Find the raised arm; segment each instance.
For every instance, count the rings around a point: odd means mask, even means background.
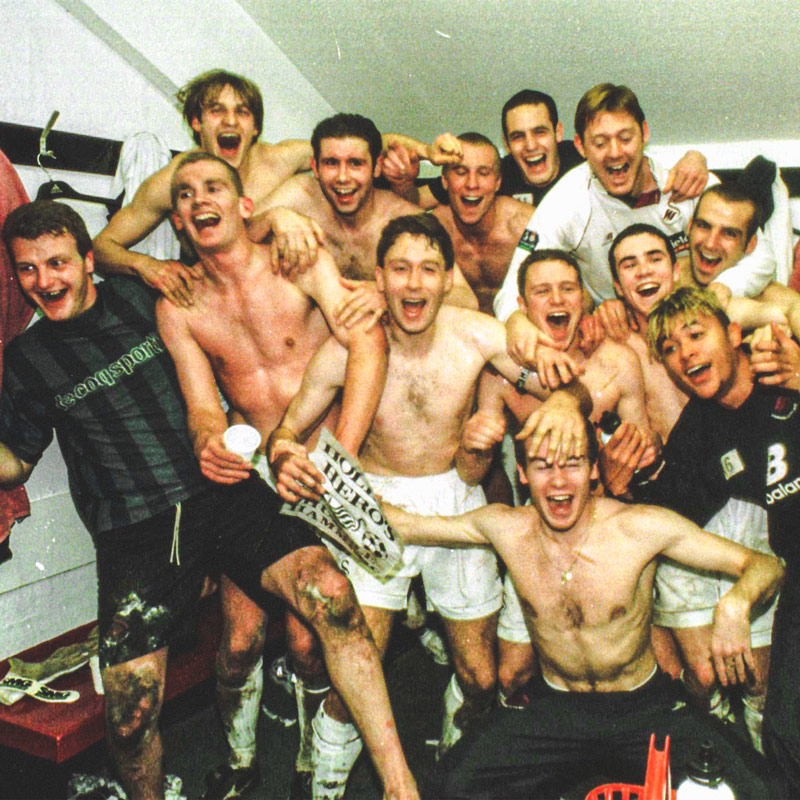
[[[349,328],[337,322],[335,311],[344,299],[348,291],[340,284],[340,274],[330,254],[321,249],[314,267],[304,274],[297,276],[296,283],[319,305],[336,339],[349,350],[340,416],[335,435],[344,448],[353,456],[357,455],[371,424],[385,384],[388,361],[385,333],[381,325],[371,325],[369,319],[362,320],[359,324]]]
[[[348,369],[348,351],[332,336],[319,348],[306,369],[300,389],[290,403],[279,425],[270,435],[267,447],[268,458],[276,483],[277,492],[288,502],[295,502],[301,498],[318,499],[323,492],[323,477],[309,459],[307,450],[302,443],[319,424],[336,398],[338,392],[344,385]]]
[[[138,189],[132,201],[115,214],[104,229],[96,237],[93,244],[96,265],[100,274],[125,274],[137,276],[148,285],[164,294],[171,302],[183,306],[191,306],[194,281],[203,279],[203,272],[200,266],[190,267],[173,260],[160,260],[129,249],[155,229],[171,213],[170,182],[176,163],[174,159],[171,164],[150,176]]]
[[[159,300],[156,309],[159,332],[175,364],[180,386],[187,406],[187,421],[194,452],[203,474],[212,481],[225,484],[236,483],[249,477],[250,464],[234,453],[227,450],[222,439],[227,426],[227,418],[221,404],[212,368],[208,358],[194,338],[184,318],[184,311],[163,300]]]

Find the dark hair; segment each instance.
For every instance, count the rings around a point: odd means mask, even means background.
[[[188,153],[179,161],[177,166],[173,173],[170,185],[170,192],[171,204],[174,209],[176,203],[179,186],[177,179],[178,172],[184,167],[190,164],[206,161],[208,161],[220,164],[225,168],[232,182],[238,196],[242,197],[244,193],[241,177],[236,169],[232,167],[229,163],[215,155],[202,151],[193,151]]]
[[[511,97],[504,105],[501,112],[501,122],[504,138],[508,138],[508,132],[506,119],[508,112],[522,105],[538,105],[543,104],[547,109],[552,126],[554,130],[558,122],[558,114],[556,104],[552,97],[545,93],[535,90],[523,89]]]
[[[548,248],[531,251],[521,264],[517,277],[517,284],[520,297],[524,298],[527,275],[530,267],[535,264],[547,261],[558,261],[566,264],[575,270],[579,285],[583,287],[583,282],[578,261],[574,255],[564,250]]]
[[[450,236],[439,220],[432,214],[423,213],[411,215],[401,216],[393,219],[383,228],[377,247],[377,263],[383,269],[386,253],[401,235],[407,233],[413,236],[424,236],[430,244],[439,250],[445,260],[445,271],[453,268],[455,258],[453,244]]]
[[[255,141],[262,129],[264,112],[262,95],[256,84],[240,75],[218,69],[209,71],[195,77],[177,92],[176,99],[182,104],[183,116],[190,128],[194,119],[201,120],[204,108],[216,101],[219,95],[226,86],[230,86],[235,93],[252,112],[256,129]],[[200,134],[193,130],[193,138],[196,144],[200,144]]]
[[[660,239],[664,244],[668,255],[672,264],[675,265],[677,258],[674,248],[668,236],[665,232],[654,226],[646,223],[634,223],[621,231],[614,239],[609,250],[608,257],[609,264],[612,276],[614,280],[618,281],[618,274],[615,256],[616,250],[618,246],[623,240],[636,235],[645,234],[650,234]]]
[[[694,222],[703,199],[709,194],[714,194],[727,203],[742,203],[751,205],[752,212],[745,229],[745,245],[748,243],[757,230],[761,223],[762,210],[759,201],[752,192],[740,184],[729,181],[709,186],[701,195],[695,207],[692,218],[692,223]]]
[[[493,151],[495,156],[494,163],[494,169],[499,175],[500,171],[500,155],[496,146],[489,138],[482,134],[477,132],[465,132],[458,136],[459,141],[469,144],[479,146],[489,146]],[[458,166],[455,164],[446,164],[442,166],[442,173],[446,173],[449,167]]]
[[[35,240],[44,235],[58,236],[68,234],[74,238],[79,255],[83,258],[92,250],[92,240],[80,215],[65,203],[48,200],[37,200],[15,208],[7,217],[2,232],[2,239],[9,253],[12,253],[11,243],[15,239]]]
[[[315,160],[319,160],[322,139],[332,138],[339,139],[350,137],[359,138],[367,142],[374,167],[382,151],[382,140],[381,135],[374,123],[369,119],[359,114],[339,113],[320,121],[314,129],[311,139],[311,144]]]
[[[602,112],[627,112],[635,119],[641,129],[645,120],[644,113],[634,92],[626,86],[607,83],[602,83],[591,88],[583,95],[578,104],[575,112],[574,127],[578,136],[583,140],[586,128],[596,115]]]

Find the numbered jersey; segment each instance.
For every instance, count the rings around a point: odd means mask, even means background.
[[[776,554],[794,562],[800,554],[800,396],[795,392],[755,384],[749,398],[737,409],[724,408],[715,402],[691,398],[674,428],[664,450],[665,466],[655,483],[634,490],[635,499],[668,506],[703,526],[731,496],[756,502],[768,510],[770,544]]]

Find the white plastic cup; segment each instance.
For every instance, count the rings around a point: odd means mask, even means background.
[[[261,443],[261,436],[257,429],[249,425],[243,424],[237,424],[227,428],[223,436],[223,439],[226,449],[237,454],[245,461],[251,462],[256,451]]]

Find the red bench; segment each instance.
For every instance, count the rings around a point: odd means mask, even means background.
[[[105,733],[104,720],[104,698],[94,692],[90,669],[88,664],[73,673],[54,680],[50,685],[56,689],[75,689],[81,697],[73,703],[45,703],[25,696],[10,707],[0,704],[0,744],[60,764],[103,738]],[[220,638],[221,620],[218,595],[214,595],[203,600],[195,643],[191,649],[170,654],[166,685],[166,701],[205,681],[214,673],[215,658]],[[17,656],[26,661],[41,661],[58,648],[86,639],[94,623],[89,623],[22,652]],[[0,678],[7,672],[8,663],[4,660],[0,665]],[[281,634],[271,624],[267,639]]]

